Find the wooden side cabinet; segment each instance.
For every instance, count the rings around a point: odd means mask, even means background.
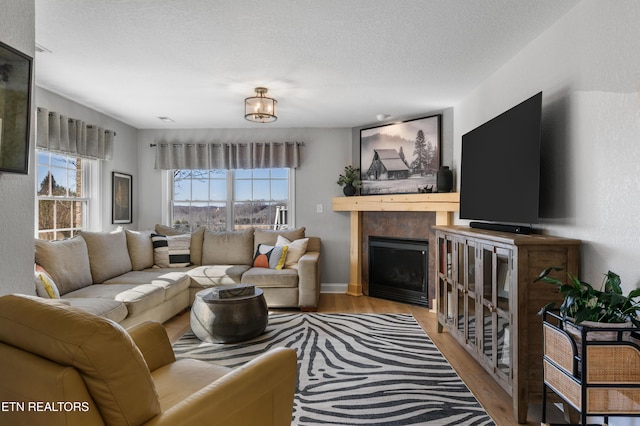
[[[439,333],[446,328],[457,340],[513,398],[514,417],[520,423],[526,423],[528,403],[541,401],[543,384],[542,363],[543,353],[542,320],[538,313],[543,306],[552,301],[560,303],[563,299],[556,287],[545,283],[532,283],[547,266],[559,266],[578,276],[580,241],[543,235],[523,235],[477,229],[459,226],[436,226],[437,253],[436,258],[436,303]]]

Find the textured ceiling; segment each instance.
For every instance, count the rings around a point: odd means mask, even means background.
[[[573,7],[579,0],[272,0],[268,1],[240,0],[36,0],[36,42],[50,51],[36,53],[36,84],[140,129],[163,128],[314,127],[354,127],[375,121],[378,114],[400,117],[451,107]],[[278,122],[257,125],[244,120],[243,98],[253,95],[255,86],[267,86],[270,95],[278,100]],[[158,116],[170,116],[176,123],[162,123]]]

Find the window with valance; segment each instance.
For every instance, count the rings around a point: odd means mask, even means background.
[[[169,170],[172,184],[170,220],[173,227],[192,230],[204,225],[210,229],[242,229],[247,226],[267,228],[292,225],[294,218],[291,214],[288,219],[282,219],[294,204],[294,192],[289,190],[294,169],[300,166],[300,148],[303,142],[188,143],[159,142],[152,146],[156,147],[155,168]]]
[[[42,108],[37,108],[36,151],[37,166],[36,175],[36,214],[37,220],[36,238],[57,240],[72,237],[83,230],[91,228],[89,211],[100,211],[100,197],[92,197],[90,181],[100,179],[99,160],[112,160],[115,132],[65,115]]]

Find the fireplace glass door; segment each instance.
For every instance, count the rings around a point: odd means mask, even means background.
[[[418,240],[375,237],[369,237],[369,295],[375,297],[380,297],[424,306],[428,306],[428,241]]]

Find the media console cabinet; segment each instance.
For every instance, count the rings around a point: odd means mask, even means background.
[[[523,235],[457,226],[435,226],[437,246],[436,261],[436,288],[438,332],[446,328],[452,335],[513,398],[514,418],[520,423],[526,423],[529,402],[541,401],[543,384],[542,362],[543,354],[542,318],[538,313],[543,306],[552,301],[561,303],[562,297],[555,286],[543,282],[533,283],[542,270],[550,266],[559,266],[578,276],[580,241],[544,235]]]

